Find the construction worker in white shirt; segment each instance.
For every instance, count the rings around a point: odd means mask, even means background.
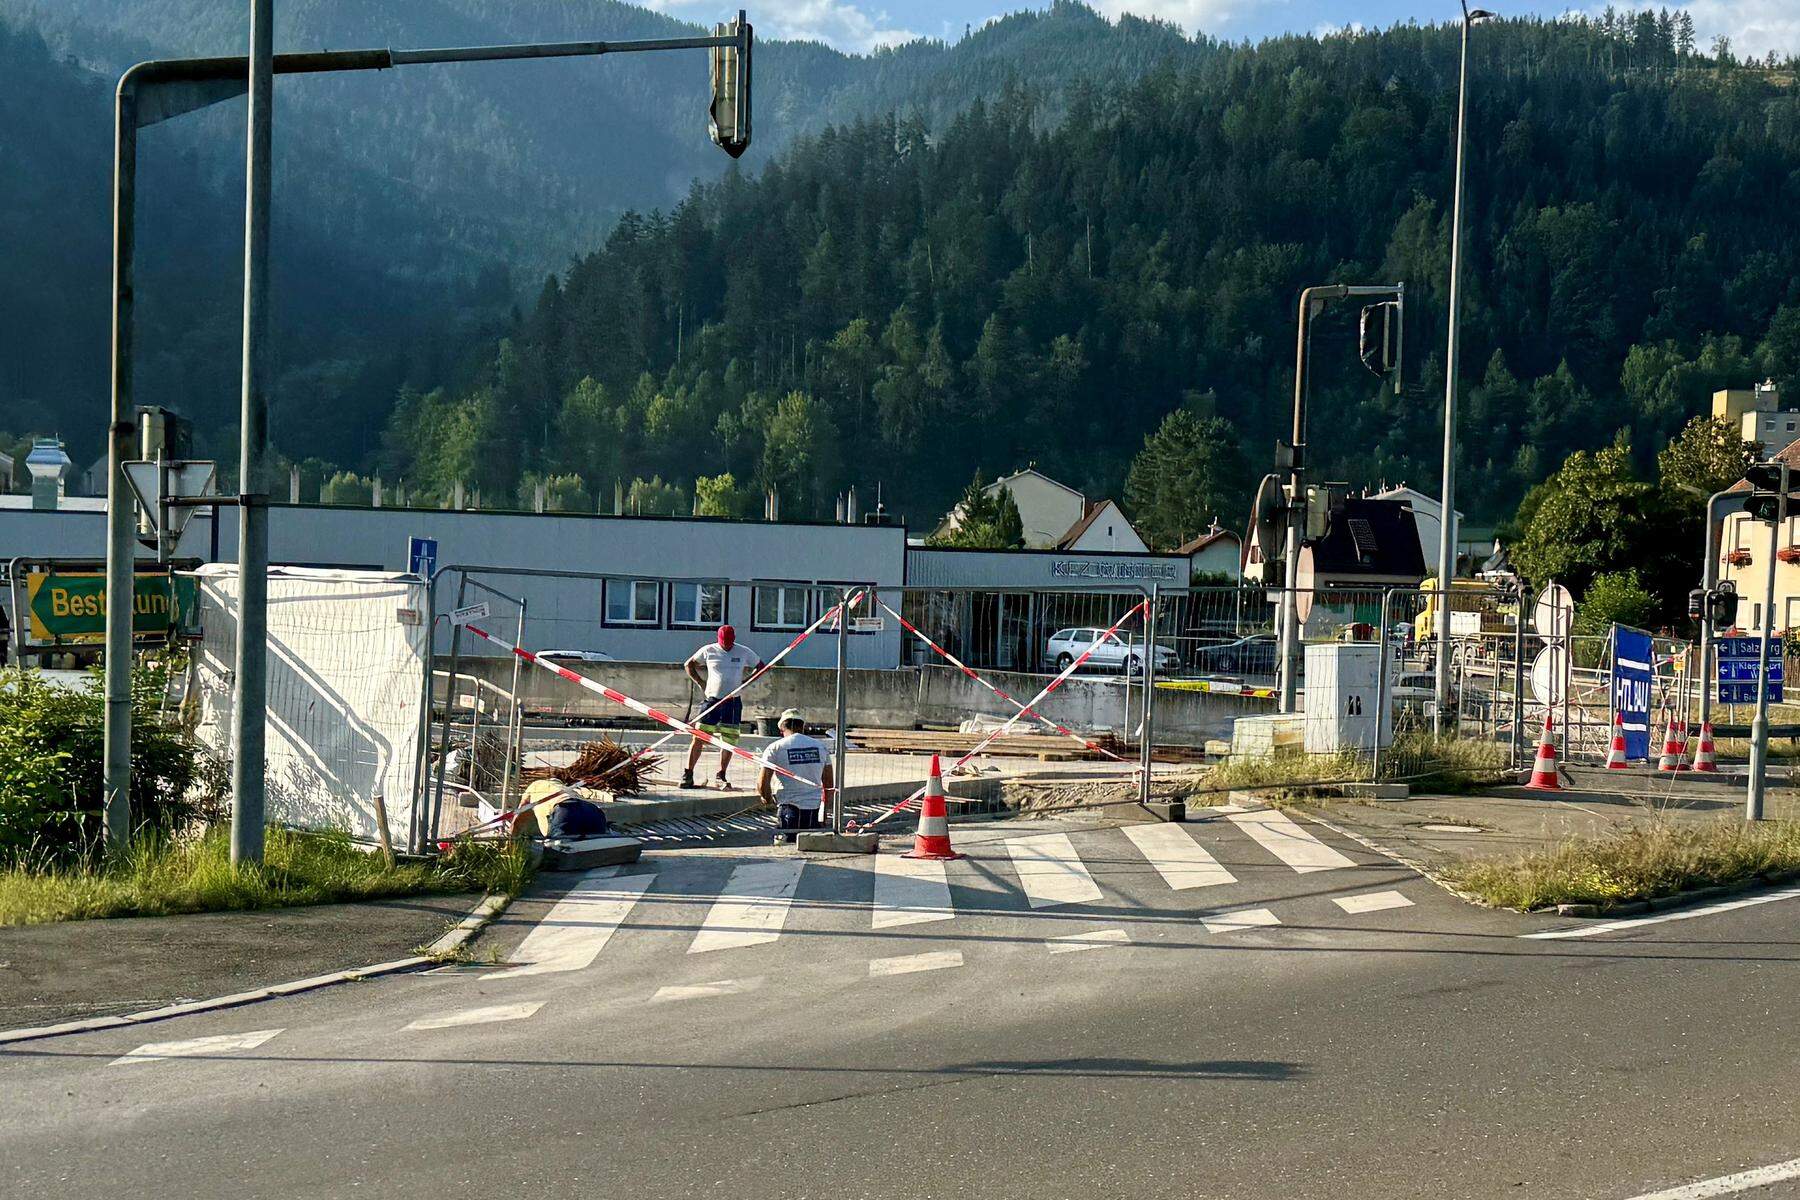
[[[821,810],[827,797],[833,793],[835,781],[828,746],[807,733],[804,715],[798,709],[789,709],[780,714],[779,727],[783,736],[766,749],[756,791],[764,803],[774,803],[777,809],[778,829],[774,839],[776,844],[795,842],[799,831],[819,828]],[[772,767],[780,768],[790,774],[780,776]]]
[[[732,747],[739,742],[742,730],[742,699],[735,694],[749,676],[763,665],[759,656],[747,646],[737,642],[734,628],[728,624],[719,628],[715,642],[704,645],[686,660],[683,670],[694,684],[702,688],[705,702],[696,724],[703,731]],[[702,753],[703,742],[695,737],[691,742],[680,786],[684,788],[696,788],[693,771]],[[713,780],[719,788],[728,788],[727,770],[733,755],[729,749],[721,748],[718,771]]]

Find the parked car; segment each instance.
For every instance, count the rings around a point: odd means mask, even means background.
[[[1251,676],[1272,676],[1277,673],[1278,647],[1276,638],[1270,634],[1256,634],[1219,645],[1202,648],[1196,652],[1193,665],[1195,669],[1204,672]]]
[[[554,663],[596,663],[616,661],[613,656],[600,651],[590,650],[546,650],[537,653],[538,659]]]
[[[1422,706],[1435,699],[1435,675],[1427,672],[1409,672],[1400,674],[1395,681],[1391,694],[1396,702],[1405,705],[1411,704]]]
[[[1046,657],[1053,662],[1058,673],[1065,670],[1078,658],[1091,649],[1092,653],[1083,666],[1089,670],[1124,670],[1136,675],[1144,669],[1145,644],[1128,642],[1117,635],[1102,640],[1103,628],[1067,628],[1054,633],[1047,642]],[[1174,667],[1180,659],[1172,648],[1160,644],[1155,647],[1155,667],[1160,671]]]

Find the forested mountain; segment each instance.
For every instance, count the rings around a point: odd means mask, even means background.
[[[275,240],[278,382],[272,432],[281,450],[364,466],[400,384],[442,382],[478,331],[497,332],[511,303],[535,296],[537,281],[600,242],[626,209],[670,208],[697,178],[718,180],[729,165],[705,135],[705,57],[693,52],[533,63],[416,67],[360,76],[283,77],[277,91]],[[248,7],[237,0],[0,0],[0,147],[9,151],[0,185],[0,258],[34,268],[0,277],[4,335],[20,349],[0,367],[0,429],[62,432],[82,460],[98,452],[104,424],[112,85],[125,65],[147,57],[243,53]],[[1166,25],[1130,20],[1112,26],[1078,5],[1006,18],[953,46],[927,41],[861,58],[809,43],[760,42],[756,58],[756,141],[739,169],[753,172],[796,135],[865,113],[903,109],[938,123],[1027,70],[1045,96],[1044,120],[1054,119],[1065,85],[1079,77],[1127,81],[1162,61],[1192,61],[1210,50]],[[229,104],[146,131],[142,140],[140,398],[186,411],[199,425],[202,452],[231,460],[237,388],[242,172],[242,104]],[[410,0],[404,5],[345,0],[285,0],[277,6],[278,49],[449,45],[537,40],[650,37],[699,32],[661,14],[610,0]]]
[[[383,469],[431,489],[461,477],[503,497],[533,468],[580,476],[589,493],[640,478],[646,504],[681,505],[697,476],[782,488],[785,513],[823,513],[851,482],[922,519],[937,515],[976,469],[1003,470],[1030,460],[1095,494],[1116,493],[1145,437],[1179,407],[1216,434],[1196,456],[1235,459],[1216,432],[1234,428],[1246,463],[1261,469],[1289,417],[1296,294],[1308,283],[1406,282],[1411,383],[1391,396],[1354,362],[1354,309],[1331,314],[1315,335],[1314,462],[1356,484],[1435,480],[1441,408],[1456,31],[1403,27],[1384,32],[1217,48],[1127,86],[1075,88],[1053,128],[1029,93],[1013,85],[939,125],[910,114],[865,118],[803,138],[754,177],[699,185],[667,215],[627,215],[597,251],[551,282],[469,382],[403,399],[386,436]],[[1464,511],[1499,518],[1571,450],[1608,443],[1623,428],[1644,462],[1720,385],[1800,378],[1800,141],[1800,100],[1781,76],[1699,59],[1676,16],[1614,23],[1513,21],[1481,29],[1472,58],[1465,323]],[[1239,517],[1251,471],[1236,466],[1235,483],[1197,500]]]

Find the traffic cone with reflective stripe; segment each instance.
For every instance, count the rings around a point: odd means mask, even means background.
[[[1679,735],[1675,717],[1672,712],[1666,730],[1664,747],[1659,759],[1658,770],[1664,772],[1673,772],[1686,770],[1684,737]]]
[[[1623,769],[1628,767],[1625,737],[1621,713],[1615,713],[1614,732],[1606,764],[1607,769]]]
[[[1703,722],[1699,734],[1699,742],[1692,766],[1693,771],[1703,773],[1717,773],[1716,752],[1713,740],[1713,732],[1710,722]]]
[[[1544,731],[1538,747],[1532,775],[1526,787],[1539,790],[1562,790],[1558,776],[1557,758],[1552,735],[1552,715],[1547,712]]]
[[[911,859],[953,860],[963,857],[952,849],[948,834],[947,808],[938,755],[933,755],[931,762],[913,849],[902,856]]]

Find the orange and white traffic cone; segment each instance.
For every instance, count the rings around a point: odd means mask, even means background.
[[[1694,756],[1692,768],[1696,773],[1717,773],[1716,753],[1711,722],[1703,722],[1700,730],[1698,747]]]
[[[1625,737],[1621,713],[1615,713],[1614,730],[1610,749],[1605,765],[1609,769],[1623,769],[1628,767]]]
[[[1552,716],[1547,712],[1543,735],[1539,744],[1532,774],[1526,786],[1531,789],[1557,791],[1562,790],[1558,775],[1557,759],[1552,732]]]
[[[1662,772],[1676,772],[1688,769],[1685,759],[1685,729],[1678,733],[1676,718],[1672,713],[1666,729],[1664,746],[1658,764],[1658,770]]]
[[[963,857],[952,849],[948,832],[946,799],[941,776],[938,756],[933,754],[921,807],[914,848],[902,856],[911,859],[953,860]]]

